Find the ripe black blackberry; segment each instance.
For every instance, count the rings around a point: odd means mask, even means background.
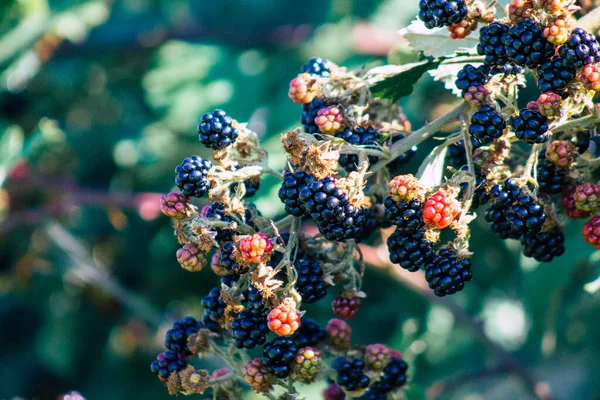
[[[397,175],[402,167],[406,166],[410,161],[413,157],[417,151],[417,146],[413,146],[406,152],[397,157],[388,164],[388,169],[393,175]],[[406,137],[404,133],[394,135],[386,142],[390,146]]]
[[[245,310],[255,315],[261,315],[265,314],[266,310],[263,303],[263,299],[261,294],[259,290],[254,287],[251,287],[246,291],[245,296]]]
[[[492,106],[486,104],[481,106],[479,110],[472,115],[470,124],[468,128],[470,134],[478,140],[482,145],[491,144],[496,139],[500,138],[503,134],[506,127],[506,123],[504,119]]]
[[[212,165],[211,161],[202,158],[198,156],[194,155],[183,160],[175,169],[175,183],[183,195],[190,197],[202,197],[206,195],[211,187],[207,177]]]
[[[336,136],[355,146],[377,146],[379,143],[380,134],[376,129],[371,127],[358,126],[351,129],[349,129],[338,134]],[[339,161],[340,165],[348,172],[356,171],[358,168],[358,163],[359,159],[357,154],[340,154]],[[379,158],[375,156],[369,155],[367,158],[370,166],[371,165],[375,164]]]
[[[506,47],[506,55],[516,64],[520,66],[526,66],[530,68],[536,68],[554,55],[555,49],[554,45],[547,41],[543,34],[543,26],[531,20],[525,20],[509,28],[508,35],[503,35],[503,41]]]
[[[225,311],[226,305],[221,297],[219,286],[210,290],[208,295],[204,296],[201,302],[205,312],[204,313],[203,322],[206,328],[214,332],[218,332],[222,329],[220,327]]]
[[[228,275],[224,276],[221,276],[219,280],[220,280],[220,283],[228,287],[233,287],[239,280],[241,276],[239,275]]]
[[[268,372],[269,372],[279,378],[285,378],[289,376],[291,372],[291,367],[298,349],[291,337],[277,337],[264,345],[262,360]]]
[[[172,350],[168,350],[163,352],[158,355],[156,360],[151,363],[151,371],[161,379],[161,380],[166,382],[169,377],[171,373],[180,371],[186,368],[188,364],[184,354],[176,352]]]
[[[318,260],[311,255],[301,249],[298,249],[294,262],[294,266],[298,275],[295,286],[297,291],[302,297],[302,301],[305,303],[314,303],[326,296],[327,292],[327,286],[323,279],[323,270]]]
[[[296,332],[294,333],[292,337],[297,348],[302,348],[308,346],[315,346],[321,342],[325,337],[325,331],[318,322],[312,319],[307,317],[303,317],[300,326]]]
[[[201,121],[197,128],[200,142],[209,148],[216,150],[222,149],[234,143],[238,136],[238,130],[232,126],[233,120],[223,110],[217,109],[210,113],[206,113],[201,116]]]
[[[566,172],[563,170],[556,167],[556,165],[546,159],[543,153],[539,155],[538,162],[536,169],[537,179],[540,191],[547,194],[557,194],[561,192],[565,183],[566,177]]]
[[[461,168],[467,164],[466,151],[464,141],[459,141],[448,146],[448,149],[446,155],[447,164],[457,169]],[[473,137],[471,137],[472,150],[474,150],[481,147],[481,143]]]
[[[464,96],[471,87],[477,87],[484,86],[488,82],[490,70],[488,66],[484,65],[475,68],[472,64],[467,64],[459,71],[457,75],[457,79],[455,83],[458,89],[462,90],[462,96]]]
[[[395,202],[390,195],[384,200],[385,212],[385,216],[388,221],[397,226],[397,230],[401,232],[414,232],[424,226],[423,217],[423,204],[420,200],[404,201]]]
[[[319,127],[315,123],[314,121],[317,116],[319,110],[326,107],[333,105],[324,99],[316,98],[309,103],[302,105],[303,111],[301,118],[301,122],[303,126],[305,132],[310,133],[320,133]]]
[[[219,251],[219,263],[222,268],[226,271],[228,275],[239,275],[247,272],[248,267],[240,265],[236,259],[234,252],[237,246],[233,241],[227,241],[222,243]]]
[[[450,248],[444,247],[439,250],[435,256],[427,266],[425,272],[425,276],[430,288],[434,290],[435,295],[442,297],[446,295],[450,295],[462,290],[464,288],[464,284],[472,279],[471,263],[469,258],[459,258],[454,250]]]
[[[430,29],[437,27],[449,26],[460,22],[467,16],[468,12],[465,0],[420,0],[419,5],[420,10],[418,16],[424,23],[427,28]]]
[[[426,239],[422,230],[418,230],[411,233],[405,232],[397,229],[387,238],[387,243],[391,262],[397,264],[411,272],[414,272],[426,266],[432,259],[434,255],[433,250],[433,245]]]
[[[543,63],[537,70],[538,78],[538,87],[543,93],[548,92],[552,92],[562,96],[564,98],[568,96],[568,86],[575,80],[577,71],[573,66],[568,64],[564,58],[560,57],[554,57],[554,58]]]
[[[254,314],[250,311],[242,311],[231,321],[231,335],[234,345],[238,348],[242,348],[251,349],[266,342],[266,338],[269,332],[266,316],[265,314],[259,315]]]
[[[520,109],[519,117],[512,117],[511,124],[514,129],[516,137],[526,143],[531,144],[542,143],[548,140],[551,135],[548,129],[548,119],[537,110],[532,110],[528,108]]]
[[[334,360],[332,367],[337,371],[336,384],[351,392],[367,388],[370,382],[370,378],[364,373],[365,363],[362,359],[358,358],[351,361],[341,356]]]
[[[510,26],[506,24],[496,21],[480,29],[480,40],[477,46],[477,50],[479,54],[485,56],[484,63],[490,66],[500,66],[509,64],[509,59],[506,53],[506,47],[503,40],[503,36],[508,34]]]
[[[506,218],[511,225],[514,231],[521,233],[531,232],[532,233],[539,232],[546,220],[546,216],[543,205],[538,202],[536,198],[529,194],[521,194],[508,208],[506,211]]]
[[[521,235],[514,230],[512,226],[508,221],[506,217],[506,213],[508,208],[517,198],[521,194],[521,190],[514,179],[508,179],[502,184],[494,185],[490,191],[490,198],[492,202],[491,206],[487,209],[484,215],[485,220],[490,224],[491,231],[497,234],[502,239],[518,239]]]
[[[329,77],[331,72],[331,68],[332,66],[330,61],[326,59],[318,58],[310,58],[307,63],[303,64],[300,70],[301,73],[307,73],[314,76],[323,77]]]
[[[247,224],[246,215],[234,214],[228,212],[223,204],[216,202],[214,202],[202,209],[202,218],[208,218],[215,219],[219,221],[231,223],[236,222]],[[219,242],[232,242],[234,233],[231,229],[218,228],[214,230],[217,232],[216,239]]]
[[[560,47],[559,54],[565,61],[564,65],[577,69],[581,69],[584,65],[600,62],[600,47],[594,35],[587,32],[581,28],[575,28],[572,32],[566,43]]]
[[[490,74],[495,75],[499,74],[510,75],[516,75],[523,74],[525,70],[521,67],[513,63],[509,62],[509,63],[503,65],[499,65],[493,66],[490,70]]]
[[[407,383],[407,375],[408,365],[404,360],[393,357],[386,367],[381,372],[379,380],[372,385],[372,389],[384,393],[388,393],[401,387]]]
[[[540,262],[550,262],[556,257],[561,256],[565,251],[565,237],[563,231],[558,227],[554,227],[553,229],[547,232],[542,232],[535,234],[526,234],[521,237],[521,243],[523,246],[523,254],[527,257],[531,257]]]
[[[278,195],[280,199],[284,204],[285,211],[291,215],[299,217],[305,214],[304,204],[299,199],[300,191],[312,182],[317,181],[313,174],[308,174],[303,171],[297,171],[295,172],[286,172],[283,178],[283,182],[279,190]]]
[[[191,353],[187,345],[187,338],[191,335],[197,333],[204,326],[192,316],[188,316],[178,321],[174,322],[166,334],[164,343],[167,348],[176,352],[190,355]]]

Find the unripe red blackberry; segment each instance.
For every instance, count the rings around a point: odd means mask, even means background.
[[[360,298],[356,297],[346,297],[340,294],[332,303],[332,309],[333,313],[337,316],[348,320],[354,318],[358,312],[360,307]]]
[[[218,276],[222,277],[228,275],[228,273],[223,267],[221,264],[220,259],[220,251],[216,251],[213,255],[211,259],[211,268],[214,273]]]
[[[323,392],[323,400],[344,400],[346,399],[346,395],[342,388],[338,385],[335,383],[330,383],[327,387]]]
[[[436,255],[426,268],[425,276],[430,288],[434,290],[435,295],[442,297],[446,295],[450,295],[462,290],[466,282],[472,280],[471,264],[470,259],[465,257],[459,257],[453,248],[444,247],[437,251]]]
[[[507,8],[507,13],[511,22],[515,24],[519,23],[525,20],[530,18],[533,10],[533,2],[530,0],[513,0]]]
[[[551,92],[547,92],[540,95],[537,102],[530,102],[527,107],[533,110],[537,110],[544,116],[548,118],[554,118],[560,116],[561,112],[562,104],[562,100],[561,96],[555,93]]]
[[[591,214],[590,212],[581,210],[577,208],[575,202],[574,195],[576,188],[571,188],[570,190],[563,193],[561,197],[561,204],[565,212],[569,218],[576,219],[588,218]]]
[[[313,80],[309,74],[303,73],[291,80],[289,86],[288,97],[296,104],[307,104],[311,102],[317,96],[317,92],[312,90]]]
[[[581,74],[580,81],[584,84],[587,89],[595,91],[600,91],[600,62],[594,64],[588,64],[582,69]]]
[[[242,259],[247,262],[252,263],[257,263],[261,261],[271,253],[273,249],[273,245],[268,237],[262,233],[257,233],[243,239],[238,245]]]
[[[469,36],[472,32],[476,30],[478,25],[477,21],[467,18],[462,21],[458,23],[452,25],[447,28],[450,33],[450,37],[454,40],[458,40],[463,39]]]
[[[591,183],[584,183],[584,184],[577,186],[573,195],[573,199],[575,200],[575,204],[577,208],[583,211],[594,212],[600,210],[600,188],[597,184]]]
[[[344,321],[339,319],[331,319],[328,323],[325,330],[326,336],[329,344],[334,348],[342,350],[348,348],[350,344],[351,336],[351,329],[349,325]]]
[[[442,229],[450,225],[456,218],[460,214],[461,208],[460,202],[456,198],[457,194],[455,190],[440,190],[429,196],[425,204],[423,212],[423,219],[426,225],[430,226],[436,229]]]
[[[336,133],[341,130],[342,124],[344,120],[341,108],[338,106],[330,106],[319,109],[314,121],[315,125],[317,125],[321,133],[330,134]]]
[[[570,28],[571,30],[569,19],[565,18],[552,19],[544,29],[543,33],[545,38],[551,43],[558,46],[566,42],[570,34]]]
[[[589,221],[584,225],[582,233],[584,240],[595,248],[595,249],[600,250],[600,216],[595,216]]]
[[[182,268],[190,272],[198,272],[202,270],[207,263],[206,254],[202,253],[197,247],[193,245],[188,243],[181,248],[177,250],[176,255],[178,261]]]
[[[299,349],[295,357],[292,372],[292,377],[305,383],[309,383],[313,382],[321,370],[323,360],[322,359],[320,350],[312,347],[305,347]]]
[[[560,14],[566,11],[568,6],[573,5],[574,1],[572,0],[538,0],[537,5],[545,10],[548,14]]]
[[[171,192],[160,197],[160,209],[163,214],[169,217],[180,219],[186,218],[187,213],[190,209],[189,202],[190,204],[190,199],[186,196],[180,193],[175,192]]]
[[[393,178],[388,184],[389,192],[391,199],[395,202],[399,202],[403,200],[415,200],[424,201],[425,191],[418,179],[411,174],[406,175],[399,175]]]
[[[560,168],[569,168],[576,158],[578,156],[576,147],[571,141],[565,140],[556,140],[549,144],[546,149],[545,154],[546,159],[551,162],[555,165]]]
[[[378,370],[382,369],[390,362],[391,358],[390,351],[389,347],[383,344],[372,344],[365,347],[364,358],[366,365],[367,369]]]
[[[306,133],[316,133],[320,132],[318,127],[315,123],[315,119],[317,116],[320,109],[327,107],[331,105],[328,101],[317,97],[307,104],[302,104],[303,111],[301,117],[301,122]]]
[[[291,299],[287,299],[271,310],[267,317],[269,329],[279,336],[288,336],[293,334],[297,330],[300,325],[300,316],[297,311],[295,302]]]
[[[268,372],[261,358],[255,358],[247,363],[242,370],[242,374],[245,382],[255,391],[259,393],[266,393],[271,391],[276,381],[276,377]]]

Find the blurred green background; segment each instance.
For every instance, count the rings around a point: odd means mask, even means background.
[[[119,1],[1,0],[0,13],[0,398],[56,399],[59,394],[75,388],[89,399],[167,399],[166,388],[148,371],[171,321],[189,313],[201,317],[200,299],[219,281],[209,270],[191,276],[177,265],[171,222],[158,211],[158,197],[173,188],[173,169],[185,156],[209,154],[198,144],[195,126],[201,114],[220,106],[239,121],[247,121],[262,139],[273,167],[281,168],[285,160],[279,150],[279,134],[298,124],[300,108],[287,99],[288,84],[308,58],[318,55],[350,68],[371,67],[391,63],[417,59],[399,40],[396,31],[407,25],[416,13],[418,0],[197,0],[123,0]],[[408,399],[528,399],[544,393],[547,383],[554,399],[600,399],[600,296],[582,288],[599,274],[600,255],[582,241],[579,221],[567,225],[567,254],[543,266],[521,256],[518,243],[500,241],[477,219],[472,242],[475,281],[449,301],[432,300],[389,278],[384,270],[368,269],[363,290],[369,295],[352,324],[354,341],[363,344],[382,342],[400,349],[411,364]],[[438,82],[424,76],[412,96],[401,101],[414,128],[446,110],[456,99]],[[266,179],[255,201],[266,216],[276,217],[284,211],[276,197],[277,181]],[[328,302],[338,294],[334,288],[327,299],[307,309],[309,314],[324,324],[332,315]],[[407,171],[414,171],[436,142],[425,143]],[[318,399],[322,384],[302,389],[307,399]],[[208,360],[203,366],[211,369],[220,366]]]

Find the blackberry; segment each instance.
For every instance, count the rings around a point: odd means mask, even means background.
[[[384,393],[388,393],[403,386],[407,381],[407,377],[406,373],[408,369],[407,363],[401,359],[393,357],[386,367],[381,372],[379,380],[372,385],[372,389]]]
[[[280,378],[285,378],[289,376],[291,372],[291,367],[298,349],[291,337],[277,337],[264,345],[262,360],[268,372]]]
[[[186,368],[188,364],[184,354],[176,352],[172,350],[168,350],[163,352],[158,355],[156,360],[151,363],[151,371],[159,377],[163,381],[167,381],[171,373],[180,371]]]
[[[238,348],[242,348],[251,349],[266,342],[266,338],[269,331],[265,315],[258,315],[254,314],[250,311],[243,311],[235,317],[231,323],[231,335],[234,345]]]
[[[370,209],[372,217],[367,221],[372,220],[376,225],[376,229],[384,229],[393,226],[393,223],[386,217],[385,212],[386,209],[384,200],[380,193],[374,193],[369,195],[371,202],[371,207]],[[368,185],[366,189],[365,187],[365,192],[368,192]]]
[[[431,262],[427,266],[425,272],[425,276],[430,288],[434,290],[435,295],[442,297],[446,295],[450,295],[462,290],[464,288],[464,284],[472,279],[471,263],[469,258],[458,258],[455,250],[448,248],[441,248]]]
[[[320,232],[329,240],[342,241],[361,237],[365,223],[364,209],[355,207],[351,205],[347,194],[340,188],[336,186],[335,180],[331,177],[325,177],[324,179],[312,182],[300,192],[300,201],[304,202],[305,209],[315,222]]]
[[[327,286],[323,279],[323,270],[318,260],[311,255],[300,249],[298,249],[294,262],[294,266],[298,275],[295,286],[298,292],[302,297],[302,301],[305,303],[314,303],[326,296],[327,292]]]
[[[298,217],[305,215],[305,209],[303,204],[299,198],[300,192],[309,184],[317,180],[313,175],[312,175],[302,171],[297,171],[295,172],[286,172],[283,178],[283,182],[279,190],[278,195],[280,199],[284,204],[285,211],[289,214]]]
[[[419,5],[420,10],[418,16],[424,23],[427,28],[430,29],[437,27],[449,26],[460,22],[467,16],[468,12],[465,0],[420,0]]]
[[[330,75],[332,66],[330,61],[326,59],[318,58],[310,58],[307,63],[303,64],[300,70],[301,73],[307,73],[314,76],[323,77],[329,77]]]
[[[250,287],[246,292],[245,297],[246,304],[245,305],[245,310],[255,315],[261,315],[265,314],[266,310],[263,303],[263,299],[261,294],[259,290],[254,287]]]
[[[486,190],[485,184],[486,182],[484,177],[479,166],[475,165],[475,186],[472,200],[470,210],[472,211],[476,209],[480,206],[486,204],[490,200],[490,196]],[[461,200],[465,194],[468,188],[468,184],[464,182],[461,186]],[[461,170],[467,171],[469,167],[463,166]]]
[[[255,231],[260,231],[260,226],[256,223],[259,222],[258,217],[262,217],[262,213],[258,209],[254,203],[249,202],[245,202],[245,208],[244,215],[245,223],[252,227]]]
[[[506,212],[506,218],[511,225],[514,231],[521,233],[532,232],[539,232],[546,220],[546,216],[543,205],[538,202],[532,195],[526,194],[521,194],[508,208]]]
[[[559,55],[565,60],[565,65],[579,70],[588,64],[593,64],[600,61],[600,47],[594,35],[587,32],[581,28],[575,28],[572,32],[566,43],[559,48]]]
[[[485,220],[489,223],[492,231],[497,234],[502,239],[509,239],[507,238],[517,239],[520,237],[519,233],[515,231],[509,223],[506,217],[507,208],[514,202],[521,193],[521,189],[517,185],[515,179],[508,179],[501,185],[499,184],[492,187],[490,191],[490,198],[492,202],[491,206],[486,211],[484,215]]]
[[[235,222],[246,223],[246,217],[238,214],[233,214],[228,212],[223,204],[216,202],[214,202],[209,205],[204,207],[202,210],[202,214],[203,218],[211,218],[222,222],[226,222],[230,223]],[[230,229],[216,228],[216,240],[219,242],[228,242],[233,241],[234,232]]]
[[[521,243],[523,246],[523,254],[527,257],[531,257],[540,262],[550,262],[556,257],[561,256],[565,251],[565,237],[563,232],[558,226],[547,232],[542,232],[535,234],[526,234],[521,237]]]
[[[549,194],[556,194],[561,192],[566,180],[566,173],[564,170],[557,168],[555,164],[546,159],[543,154],[540,154],[538,161],[537,168],[536,166],[537,181],[539,185],[539,190],[544,193]]]
[[[468,128],[470,134],[476,138],[480,143],[484,145],[492,143],[496,139],[500,138],[503,134],[506,127],[506,123],[501,115],[491,106],[486,104],[482,106],[479,110],[472,115],[470,124]]]
[[[467,163],[466,155],[466,151],[464,141],[459,141],[448,146],[446,158],[448,165],[458,169],[466,165]],[[478,140],[471,136],[472,149],[474,150],[478,148],[482,145]]]
[[[384,202],[386,219],[396,226],[398,231],[407,233],[416,231],[424,226],[423,217],[423,203],[417,199],[410,201],[403,201],[395,202],[391,196],[387,196]]]
[[[302,348],[308,346],[315,346],[325,339],[325,330],[321,327],[319,323],[312,319],[307,317],[304,317],[300,326],[297,331],[293,334],[292,338],[295,344],[298,348]]]
[[[514,127],[516,137],[526,143],[531,144],[542,143],[548,140],[551,135],[548,129],[548,119],[536,110],[532,110],[528,108],[521,109],[518,117],[513,117],[511,122],[513,129]]]
[[[232,287],[239,281],[240,277],[240,275],[227,275],[225,276],[221,276],[220,279],[220,283],[228,287]]]
[[[196,333],[204,326],[192,316],[188,316],[178,321],[174,322],[166,334],[164,343],[167,348],[176,352],[188,355],[192,354],[187,345],[187,337]]]
[[[209,148],[216,150],[222,149],[234,143],[238,136],[238,130],[232,126],[233,120],[223,110],[217,109],[211,113],[206,113],[201,116],[201,121],[197,128],[200,142]]]
[[[254,196],[260,187],[260,177],[255,176],[250,178],[243,181],[243,184],[245,189],[244,198],[250,198]],[[232,194],[236,193],[239,183],[235,182],[230,186]],[[239,169],[242,167],[238,165],[234,166],[234,171]]]
[[[221,297],[220,288],[216,287],[210,290],[208,295],[204,296],[201,303],[205,311],[204,313],[203,322],[206,328],[214,332],[218,332],[221,330],[220,323],[224,316],[226,305]]]
[[[357,398],[355,399],[360,400],[387,400],[387,394],[376,390],[372,388],[369,388],[364,394]]]
[[[564,98],[568,96],[568,86],[576,79],[576,69],[569,65],[563,57],[555,57],[554,58],[543,63],[537,70],[538,78],[538,87],[543,93],[550,92],[556,93]]]
[[[516,75],[523,74],[525,70],[521,67],[512,63],[506,63],[508,64],[494,66],[490,69],[490,73],[493,75],[501,74],[508,75]]]
[[[375,128],[359,126],[352,129],[349,129],[336,135],[336,137],[340,138],[352,145],[357,146],[375,146],[379,144],[380,133]],[[358,164],[359,158],[357,154],[340,154],[339,161],[340,165],[348,172],[356,171],[358,168]],[[369,155],[367,158],[370,166],[371,165],[375,164],[379,158],[375,156]]]
[[[314,134],[316,133],[320,133],[319,127],[315,124],[315,119],[317,116],[320,109],[330,106],[332,104],[323,99],[317,98],[306,104],[302,104],[303,112],[301,116],[301,122],[303,126],[305,132]]]
[[[457,75],[457,79],[455,83],[458,89],[462,89],[462,94],[463,98],[471,87],[477,87],[484,86],[488,81],[490,72],[489,67],[484,65],[479,67],[475,67],[471,64],[467,64],[459,71]]]
[[[183,160],[175,169],[175,182],[183,195],[191,197],[202,197],[206,195],[211,187],[207,177],[210,169],[212,168],[212,164],[209,160],[203,159],[198,156],[194,155]]]
[[[333,367],[337,372],[337,377],[336,382],[338,385],[351,392],[367,388],[370,382],[370,378],[364,373],[365,363],[362,359],[358,358],[351,361],[343,357],[339,357],[333,361]]]
[[[234,252],[237,246],[233,241],[227,241],[221,245],[220,249],[219,258],[219,262],[222,268],[226,271],[228,275],[239,275],[245,273],[249,267],[247,266],[240,265],[237,260]]]
[[[387,243],[391,262],[399,265],[403,268],[409,271],[414,272],[428,264],[434,256],[432,244],[426,239],[422,230],[418,230],[412,233],[407,233],[397,229],[387,238]]]
[[[516,64],[520,66],[526,66],[530,68],[536,68],[554,55],[555,49],[554,45],[547,41],[543,34],[543,27],[532,20],[525,20],[509,28],[508,34],[503,34],[503,41],[506,47],[506,55]]]
[[[496,21],[489,25],[482,27],[480,31],[480,40],[477,46],[477,52],[481,55],[485,56],[484,63],[491,66],[501,66],[509,64],[509,59],[506,53],[506,47],[502,37],[508,34],[510,26]]]
[[[417,150],[417,146],[413,146],[406,152],[402,154],[393,160],[387,165],[388,169],[393,175],[397,175],[398,171],[403,167],[407,165],[415,154]],[[395,135],[389,139],[389,146],[405,138],[406,135],[402,133]]]

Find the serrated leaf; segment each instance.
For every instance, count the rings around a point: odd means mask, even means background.
[[[377,71],[371,71],[385,76],[383,79],[379,80],[371,86],[371,91],[375,97],[392,99],[394,102],[412,93],[414,85],[424,73],[439,66],[440,62],[428,60],[416,63],[407,64],[402,66],[385,66],[389,69]]]
[[[444,173],[445,158],[448,147],[447,145],[440,145],[433,149],[432,153],[427,156],[421,165],[417,174],[418,179],[427,187],[436,187],[440,185],[442,181]]]
[[[461,40],[454,40],[450,38],[448,30],[444,28],[427,29],[422,21],[418,20],[413,20],[409,26],[400,30],[399,34],[408,41],[411,47],[416,51],[421,51],[427,56],[439,57],[451,55],[458,52],[475,53],[474,49],[479,41],[479,31],[477,30],[466,38]]]
[[[433,77],[435,81],[440,81],[444,83],[446,89],[451,90],[453,94],[459,97],[461,96],[461,90],[457,88],[455,83],[457,78],[458,73],[465,65],[470,64],[477,66],[481,65],[481,63],[475,63],[461,63],[441,64],[437,69],[428,71],[429,75]]]

